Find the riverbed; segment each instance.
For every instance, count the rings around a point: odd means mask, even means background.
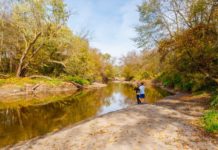
[[[72,93],[65,93],[56,95],[54,94],[51,96],[44,96],[46,97],[36,95],[28,96],[28,98],[23,97],[21,98],[16,98],[10,99],[11,103],[5,102],[0,102],[0,147],[2,147],[13,144],[47,134],[48,133],[58,131],[66,127],[85,120],[89,118],[102,115],[111,112],[123,109],[136,104],[135,93],[132,86],[127,84],[117,83],[112,83],[105,87],[100,89],[86,90],[80,90],[76,92]],[[146,103],[153,103],[166,96],[170,94],[156,87],[150,87],[146,89],[146,97],[145,99]],[[31,105],[29,105],[30,100],[35,102]],[[28,105],[24,104],[28,103]],[[53,101],[49,100],[52,99]]]

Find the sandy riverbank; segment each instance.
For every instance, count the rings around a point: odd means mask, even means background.
[[[154,105],[144,104],[146,105],[135,105],[125,109],[95,118],[91,120],[75,126],[69,127],[55,133],[50,134],[25,142],[16,145],[6,149],[39,149],[43,150],[52,149],[73,149],[77,150],[79,149],[83,150],[87,149],[112,149],[110,150],[119,149],[124,150],[141,149],[145,150],[154,149],[204,149],[217,150],[218,144],[218,140],[217,136],[211,136],[202,131],[196,123],[201,115],[201,114],[197,112],[202,112],[207,106],[203,105],[207,99],[206,94],[200,97],[184,94],[172,96],[166,98]]]

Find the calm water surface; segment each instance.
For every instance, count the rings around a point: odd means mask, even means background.
[[[7,145],[14,144],[20,141],[27,140],[37,136],[43,135],[47,133],[59,130],[67,126],[94,116],[97,116],[128,107],[130,105],[136,104],[135,93],[133,89],[130,85],[117,83],[112,83],[106,87],[101,89],[85,91],[79,91],[71,95],[67,94],[56,97],[60,98],[54,102],[50,102],[45,104],[40,104],[28,106],[24,106],[20,105],[16,106],[16,104],[12,107],[6,108],[4,103],[0,103],[0,147],[3,147]],[[152,103],[170,94],[158,88],[150,88],[146,90],[146,102]],[[24,99],[19,101],[25,101]]]

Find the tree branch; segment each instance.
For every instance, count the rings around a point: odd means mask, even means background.
[[[54,60],[49,60],[49,62],[59,64],[63,66],[65,69],[66,67],[66,66],[63,62]]]

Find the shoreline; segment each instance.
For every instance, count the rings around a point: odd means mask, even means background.
[[[5,147],[5,149],[50,149],[54,148],[83,149],[94,148],[99,149],[106,148],[123,148],[130,149],[135,148],[136,145],[148,148],[153,148],[153,141],[143,141],[142,139],[150,138],[157,142],[157,148],[171,148],[204,149],[210,147],[210,149],[215,149],[218,145],[218,136],[213,137],[208,135],[194,124],[199,118],[201,114],[198,114],[199,108],[204,109],[204,105],[199,103],[199,101],[205,102],[207,98],[206,96],[198,97],[186,94],[178,94],[176,95],[166,97],[155,104],[134,105],[127,108],[99,116],[90,118],[69,126],[59,131],[47,134],[27,141],[21,142],[15,145]],[[180,109],[188,106],[185,106],[188,100],[189,103],[193,102],[194,108]],[[173,135],[174,138],[169,141],[167,138],[155,139],[160,136],[168,137]],[[166,124],[170,127],[161,126],[161,124]],[[166,144],[166,142],[171,142],[171,145]],[[129,131],[129,126],[131,135],[127,134]],[[140,132],[144,130],[147,131],[142,133]],[[176,108],[174,107],[179,105],[180,107]],[[95,139],[98,139],[97,144]],[[198,145],[194,143],[199,142]],[[196,103],[196,98],[198,102]],[[195,106],[196,104],[200,105]],[[120,132],[121,129],[122,135]],[[155,134],[155,136],[151,135]]]
[[[63,82],[58,85],[51,85],[43,83],[33,84],[26,84],[23,86],[19,86],[15,84],[11,84],[5,85],[0,87],[0,102],[3,101],[5,101],[5,99],[15,98],[20,96],[24,96],[41,95],[46,95],[54,93],[56,94],[65,93],[73,93],[80,89],[93,89],[102,88],[107,86],[107,84],[99,83],[94,82],[93,84],[84,86],[81,85],[81,88],[79,88],[72,83],[68,82]]]
[[[155,81],[151,79],[147,80],[142,81],[145,83],[145,86],[151,86],[158,87],[172,94],[173,95],[184,93],[185,95],[186,93],[179,91],[177,91],[173,89],[165,87],[160,83]],[[117,83],[121,83],[125,84],[136,85],[134,84],[140,81],[122,81],[116,80],[112,82]]]

